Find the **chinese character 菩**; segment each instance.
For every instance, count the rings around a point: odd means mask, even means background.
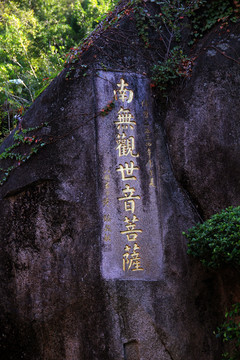
[[[138,237],[138,233],[142,233],[142,230],[140,229],[135,229],[136,225],[135,223],[140,220],[135,216],[134,214],[132,219],[129,219],[126,215],[124,222],[126,223],[125,227],[126,225],[127,230],[123,231],[121,231],[121,234],[125,234],[127,236],[127,240],[130,241],[136,241],[137,237]]]

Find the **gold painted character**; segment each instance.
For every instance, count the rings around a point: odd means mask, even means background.
[[[134,170],[137,171],[139,170],[139,167],[137,166],[133,166],[135,165],[133,161],[130,161],[130,166],[126,161],[125,163],[125,167],[121,164],[120,164],[118,169],[117,167],[117,171],[121,173],[122,181],[132,180],[136,180],[136,177],[132,175]]]
[[[109,206],[109,198],[107,197],[106,196],[103,200],[103,205],[105,206]]]
[[[135,223],[140,220],[134,215],[133,214],[133,219],[131,220],[127,217],[125,217],[125,221],[127,230],[123,231],[121,231],[121,234],[125,234],[127,236],[127,240],[130,241],[136,241],[137,237],[138,237],[138,233],[142,233],[142,230],[140,229],[135,229],[136,225]]]
[[[124,201],[125,211],[131,211],[133,214],[135,211],[135,199],[140,199],[140,196],[134,196],[135,189],[130,187],[127,183],[125,186],[125,189],[123,189],[123,193],[126,195],[123,197],[118,198],[119,201]]]
[[[111,219],[109,214],[105,215],[104,216],[104,222],[111,222]]]
[[[104,237],[104,242],[111,242],[110,234],[105,234]]]
[[[132,254],[130,254],[131,247],[127,245],[125,247],[125,252],[123,255],[123,271],[129,270],[134,271],[141,271],[145,270],[141,267],[141,259],[139,254],[140,253],[136,251],[140,249],[140,248],[136,242],[134,245],[134,246]]]
[[[144,111],[144,118],[148,118],[149,116],[149,115],[148,111]]]
[[[128,129],[129,126],[132,129],[134,129],[134,127],[136,124],[137,123],[133,120],[132,119],[134,118],[129,109],[124,109],[122,106],[118,112],[118,120],[114,122],[117,127],[118,131],[121,127],[122,130],[127,129]]]
[[[108,232],[112,232],[111,231],[110,225],[107,225],[106,223],[104,230],[104,231]]]
[[[118,155],[119,157],[124,156],[128,156],[129,154],[133,157],[139,157],[139,154],[134,154],[133,152],[135,149],[135,140],[133,136],[131,136],[128,138],[126,138],[126,136],[124,132],[122,134],[118,134],[117,136],[117,140],[116,141],[118,145],[116,148],[117,151],[118,149]]]
[[[134,94],[132,90],[127,89],[128,85],[129,84],[125,82],[123,78],[121,78],[120,81],[120,83],[116,85],[121,89],[117,90],[117,91],[119,94],[119,99],[123,102],[127,101],[127,103],[131,103],[133,99],[133,96]],[[114,92],[116,96],[116,91],[114,91]]]
[[[150,180],[149,186],[155,187],[154,183],[154,179],[152,177]]]
[[[104,180],[109,181],[110,179],[110,175],[107,171],[104,176]]]
[[[129,258],[131,247],[128,245],[126,245],[124,249],[125,251],[125,253],[123,255],[123,271],[126,271],[126,265],[128,265],[130,263]]]
[[[132,252],[130,262],[129,266],[133,269],[130,270],[135,271],[141,271],[145,270],[141,267],[141,259],[138,251],[137,250],[141,249],[140,248],[137,243],[134,244],[133,253]]]

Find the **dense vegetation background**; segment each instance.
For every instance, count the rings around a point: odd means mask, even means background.
[[[81,42],[116,5],[119,0],[0,0],[0,143],[17,124],[19,116],[25,112],[34,100],[48,85],[51,80],[59,73],[68,57],[69,50],[74,56],[74,48],[78,47]],[[153,66],[152,80],[161,91],[165,90],[174,82],[177,77],[186,75],[185,67],[190,63],[184,54],[179,50],[179,46],[173,48],[174,41],[180,38],[180,33],[186,25],[182,20],[185,14],[191,18],[192,28],[192,44],[219,21],[226,25],[229,18],[236,20],[240,6],[238,0],[188,0],[184,1],[176,0],[150,0],[161,7],[161,13],[157,15],[159,19],[155,17],[154,22],[158,29],[166,46],[166,53],[163,61]],[[147,35],[149,22],[148,14],[139,5],[141,0],[135,0],[135,14],[140,38],[148,45]],[[170,34],[170,38],[164,38],[164,28]],[[179,73],[179,63],[182,69]]]
[[[21,114],[29,107],[32,102],[58,73],[61,70],[69,50],[77,46],[83,38],[87,36],[103,17],[115,4],[117,0],[2,0],[0,3],[0,139],[7,135],[17,122],[16,116]]]

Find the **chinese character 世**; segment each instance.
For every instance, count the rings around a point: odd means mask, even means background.
[[[122,179],[123,181],[130,180],[136,180],[136,177],[132,175],[134,170],[138,171],[139,169],[139,167],[137,166],[133,166],[135,165],[133,161],[130,161],[130,166],[126,161],[125,164],[125,168],[121,163],[117,169],[118,172],[121,172]]]
[[[116,85],[121,89],[114,91],[115,96],[118,91],[119,95],[119,99],[123,102],[127,101],[127,103],[131,103],[133,99],[133,96],[134,94],[132,90],[128,90],[127,87],[128,87],[128,83],[125,82],[124,79],[121,78],[120,81],[120,83]]]
[[[117,140],[116,141],[118,145],[116,148],[117,151],[118,149],[118,153],[119,157],[124,156],[126,156],[130,154],[133,157],[139,157],[139,154],[134,154],[133,152],[135,149],[135,140],[133,136],[126,138],[126,136],[124,132],[122,134],[118,134],[117,136]]]
[[[136,122],[131,119],[133,119],[133,115],[131,113],[129,109],[125,109],[121,107],[119,111],[118,112],[118,120],[114,122],[117,127],[118,131],[121,127],[124,131],[124,129],[128,129],[129,126],[132,130],[136,124]]]
[[[135,211],[135,199],[140,199],[140,196],[133,196],[135,189],[130,187],[127,183],[125,186],[125,189],[123,189],[123,193],[126,195],[123,197],[118,198],[119,201],[124,201],[125,211],[131,211],[133,214]],[[128,194],[129,192],[129,196]]]

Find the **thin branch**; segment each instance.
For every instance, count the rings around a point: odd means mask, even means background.
[[[216,47],[212,46],[207,46],[207,48],[212,48],[218,52],[225,57],[235,62],[239,65],[240,65],[240,61],[237,60],[225,54],[227,53],[223,52]]]

